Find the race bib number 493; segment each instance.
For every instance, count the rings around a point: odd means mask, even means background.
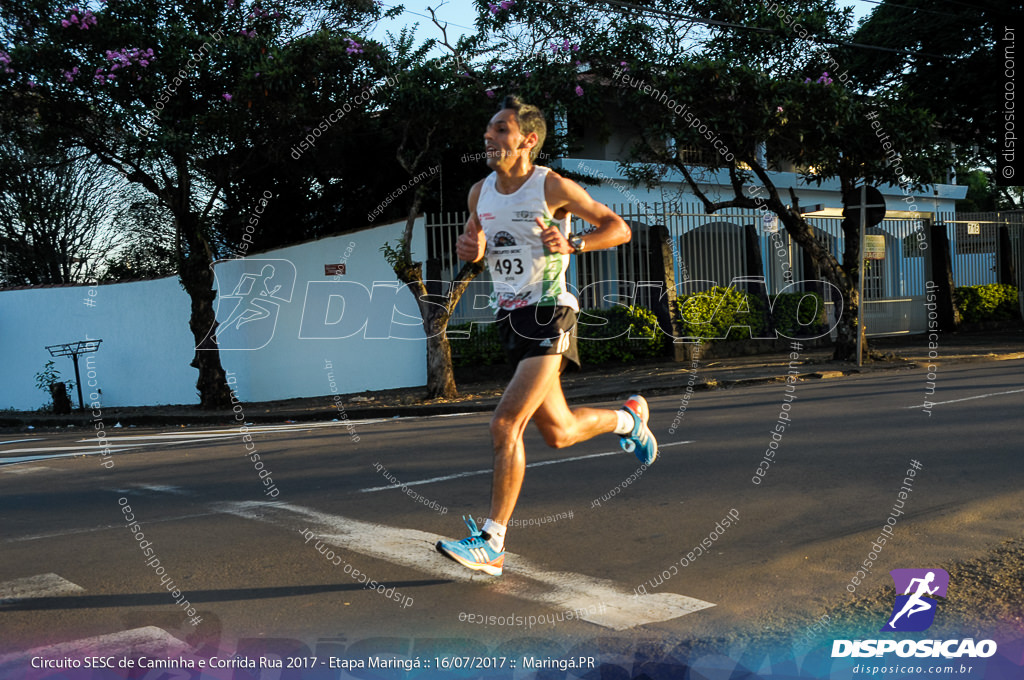
[[[491,263],[493,279],[511,284],[516,282],[525,272],[526,262],[525,248],[520,246],[506,247],[493,249]]]

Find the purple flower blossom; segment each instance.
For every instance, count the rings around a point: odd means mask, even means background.
[[[492,89],[488,89],[484,92],[488,98],[494,98],[495,94]]]
[[[345,38],[349,45],[346,49],[346,54],[362,54],[364,51],[361,44],[351,38]]]
[[[88,30],[89,27],[96,25],[97,21],[96,16],[88,9],[83,10],[77,6],[66,8],[70,15],[61,21],[61,27],[67,28],[74,24],[79,26],[80,30]]]
[[[577,96],[581,96],[584,94],[584,90],[581,86],[577,85],[575,89],[575,92]]]
[[[488,3],[488,8],[492,15],[497,15],[501,8],[499,6],[492,3]]]
[[[532,75],[532,71],[527,71],[525,72],[525,76],[527,79],[531,78]]]
[[[38,86],[35,80],[30,79],[27,84],[30,89],[34,89]]]
[[[225,100],[229,102],[232,100],[232,95],[229,93],[225,93],[222,95]]]
[[[575,43],[571,46],[571,50],[574,52],[575,52],[579,51],[580,47],[579,44],[575,44]]]
[[[101,84],[105,84],[106,82],[106,76],[101,73],[96,75],[95,76],[95,80]]]
[[[490,68],[490,69],[492,72],[497,70],[497,65],[493,64],[492,64]]]

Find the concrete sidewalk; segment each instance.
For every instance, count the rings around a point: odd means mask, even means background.
[[[334,395],[244,404],[246,422],[320,421],[347,418],[352,420],[400,416],[419,416],[493,410],[508,378],[499,376],[487,379],[463,380],[458,383],[460,397],[450,400],[424,400],[424,387],[341,395],[342,411],[335,406]],[[940,333],[936,358],[930,360],[926,335],[872,338],[872,350],[885,357],[862,366],[831,360],[831,347],[799,350],[800,379],[830,379],[863,372],[923,369],[930,363],[939,366],[972,361],[994,361],[1024,358],[1024,333],[1020,328],[964,333]],[[563,385],[568,401],[577,403],[621,399],[633,393],[654,394],[679,393],[690,383],[691,362],[662,361],[657,363],[584,367],[583,371],[564,375]],[[717,389],[784,380],[792,357],[787,351],[732,358],[700,360],[693,383],[694,390]],[[134,426],[237,425],[232,411],[204,411],[190,404],[144,407],[103,407],[103,418],[108,427],[117,422],[123,427]],[[93,416],[87,411],[63,416],[32,412],[0,412],[0,428],[14,431],[91,426]]]

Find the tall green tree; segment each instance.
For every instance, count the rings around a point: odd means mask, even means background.
[[[1012,0],[980,0],[969,3],[934,0],[883,0],[860,25],[853,41],[885,48],[880,50],[844,49],[844,62],[848,63],[853,86],[863,91],[894,91],[909,106],[928,110],[934,115],[944,137],[955,146],[958,163],[970,169],[982,168],[992,177],[996,166],[1004,128],[1004,91],[1001,87],[1005,56],[1004,28],[1015,24],[1024,13],[1024,3]],[[1018,207],[1013,193],[1001,185],[998,190],[1002,203],[1007,207]]]
[[[836,45],[848,36],[849,13],[836,9],[834,2],[779,2],[771,12],[760,3],[684,3],[663,1],[616,13],[604,34],[584,31],[582,23],[564,23],[568,39],[553,40],[547,66],[533,70],[537,92],[557,93],[571,120],[575,106],[583,103],[588,124],[613,107],[627,113],[636,142],[623,166],[637,182],[658,183],[667,168],[678,172],[709,214],[728,207],[765,209],[778,216],[787,233],[812,258],[823,277],[843,294],[844,308],[833,355],[838,359],[856,359],[858,297],[856,283],[861,265],[857,219],[844,220],[845,249],[838,258],[819,240],[802,214],[796,194],[780,189],[771,170],[795,166],[806,182],[819,185],[837,179],[845,195],[864,182],[902,184],[910,190],[941,179],[950,159],[929,113],[884,90],[865,97],[849,90],[849,72],[837,72]],[[511,7],[492,14],[491,23],[526,24],[544,36],[558,23],[541,17],[542,0],[517,0]],[[659,49],[683,16],[693,24],[694,49],[685,52]],[[539,57],[524,51],[504,64],[510,73],[532,67]],[[711,186],[726,185],[725,195],[711,194]],[[883,127],[889,137],[882,141],[876,131]],[[561,95],[574,87],[577,97]]]
[[[212,264],[225,239],[218,228],[225,210],[242,210],[238,202],[228,206],[224,198],[239,178],[266,168],[267,157],[287,158],[291,153],[281,142],[314,135],[313,146],[322,138],[342,134],[353,117],[327,116],[385,76],[388,61],[376,46],[358,38],[382,12],[371,0],[330,0],[321,4],[295,0],[112,0],[73,6],[51,0],[11,0],[0,5],[0,97],[66,148],[80,147],[146,190],[172,215],[179,277],[192,302],[190,326],[197,348],[191,363],[198,371],[197,388],[202,408],[229,406],[230,395],[216,345],[203,342],[216,328]],[[361,106],[373,111],[372,97]]]

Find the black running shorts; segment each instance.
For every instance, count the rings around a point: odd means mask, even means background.
[[[539,306],[533,305],[514,310],[500,310],[495,320],[500,341],[511,363],[516,366],[522,360],[530,357],[560,354],[563,358],[560,370],[579,370],[580,364],[576,334],[577,314],[572,308],[565,306]]]

